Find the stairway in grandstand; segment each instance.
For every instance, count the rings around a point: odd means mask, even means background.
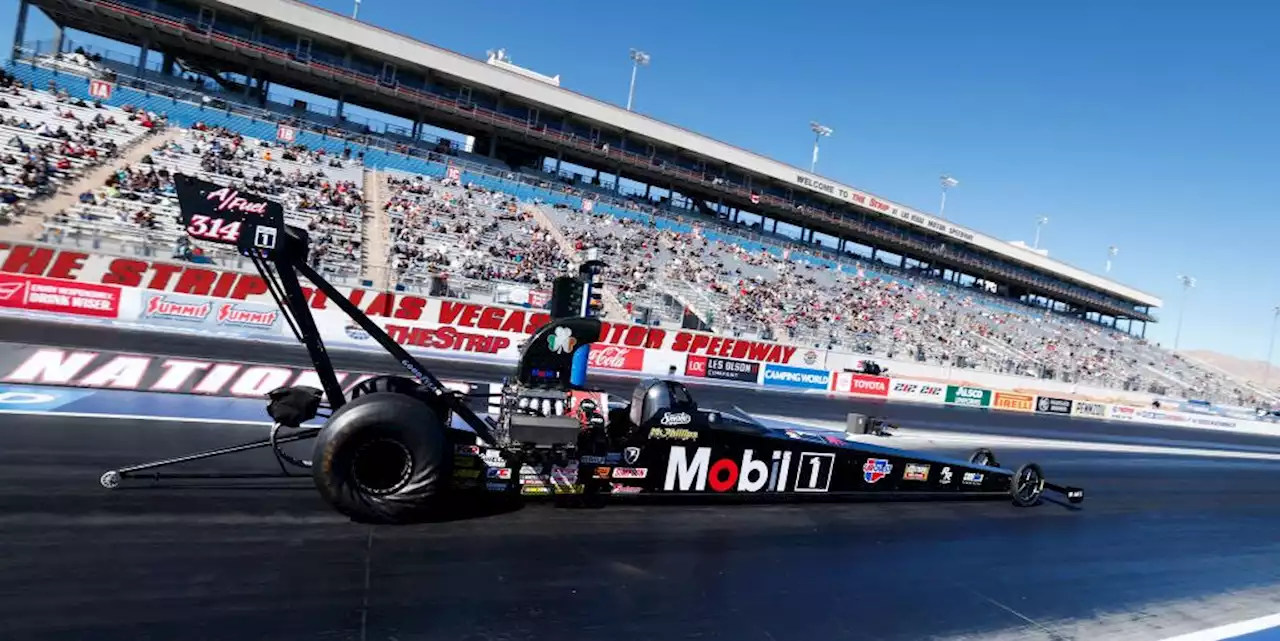
[[[384,207],[387,193],[385,173],[371,169],[364,172],[364,196],[368,211],[364,220],[364,239],[362,261],[362,272],[365,278],[372,281],[372,287],[378,291],[391,291],[393,282],[393,275],[391,267],[391,223]]]
[[[572,262],[579,264],[586,259],[565,236],[561,230],[539,205],[531,205],[526,208],[540,228],[547,232],[565,255],[569,257]],[[603,311],[604,317],[612,319],[629,319],[629,315],[615,293],[605,288],[602,295]]]

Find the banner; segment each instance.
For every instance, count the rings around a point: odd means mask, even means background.
[[[1100,403],[1084,401],[1075,401],[1072,410],[1072,415],[1095,418],[1105,418],[1107,415],[1107,405]]]
[[[1136,418],[1136,408],[1120,405],[1110,405],[1108,408],[1108,418],[1112,419],[1129,421]]]
[[[632,371],[643,371],[645,351],[644,349],[606,345],[593,345],[590,350],[588,364],[591,369],[597,368]]]
[[[889,398],[916,402],[943,403],[946,399],[946,386],[941,384],[897,379],[892,379],[888,394]]]
[[[319,378],[311,368],[168,357],[140,354],[66,349],[8,344],[0,344],[0,383],[43,385],[254,398],[265,399],[266,393],[278,387],[299,385],[322,388]],[[376,374],[371,372],[339,372],[334,373],[345,391]],[[446,387],[470,393],[487,393],[488,383],[476,384],[448,381]],[[381,373],[409,375],[393,365]],[[475,408],[480,412],[487,400],[476,398]],[[263,420],[269,420],[264,411]]]
[[[79,283],[40,277],[0,273],[0,307],[83,316],[114,319],[118,317],[120,307],[121,291],[119,287]]]
[[[832,382],[832,391],[854,394],[884,397],[888,396],[890,384],[890,379],[886,377],[874,376],[843,371],[835,373]]]
[[[946,395],[945,402],[950,404],[973,407],[988,407],[991,403],[992,392],[986,389],[971,387],[948,385]]]
[[[824,370],[818,370],[769,364],[765,368],[763,381],[765,385],[805,389],[827,390],[831,379],[831,372]]]
[[[1073,401],[1069,399],[1064,399],[1052,397],[1039,396],[1036,401],[1035,412],[1042,413],[1068,415],[1072,414],[1073,406]]]
[[[759,379],[760,363],[700,356],[687,356],[685,368],[686,375],[714,379],[756,383]]]
[[[1003,392],[995,392],[992,408],[1023,412],[1030,412],[1034,411],[1035,405],[1033,396],[1024,394]]]
[[[277,336],[282,334],[284,323],[277,307],[254,303],[240,303],[217,301],[213,299],[169,294],[159,294],[145,293],[142,298],[139,320],[149,325],[224,333],[229,332],[245,336]]]

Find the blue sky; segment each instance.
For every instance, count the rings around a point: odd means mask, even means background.
[[[835,129],[824,143],[818,173],[926,211],[937,211],[939,174],[950,173],[963,182],[949,197],[946,217],[1006,240],[1032,240],[1037,215],[1051,217],[1040,242],[1055,258],[1101,273],[1108,245],[1121,247],[1111,276],[1166,300],[1148,337],[1171,346],[1182,297],[1177,274],[1193,274],[1199,283],[1187,303],[1181,346],[1256,358],[1265,357],[1274,306],[1280,303],[1280,265],[1271,252],[1280,234],[1276,215],[1278,130],[1275,121],[1280,40],[1274,36],[1280,3],[1239,1],[1214,3],[1142,0],[1059,3],[993,0],[979,2],[814,0],[725,2],[656,0],[615,4],[564,0],[421,3],[399,0],[364,0],[360,19],[475,57],[504,46],[518,65],[561,78],[564,87],[624,105],[630,70],[628,48],[641,48],[653,57],[637,81],[636,110],[799,166],[808,166],[812,140],[807,124],[815,119]],[[2,33],[11,33],[16,2],[0,13]],[[314,3],[349,15],[352,3],[326,0]]]

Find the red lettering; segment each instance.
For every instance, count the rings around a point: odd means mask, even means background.
[[[83,262],[88,258],[87,254],[78,252],[60,251],[56,256],[51,267],[46,275],[51,278],[68,279],[75,279],[79,270],[83,267]]]
[[[778,360],[771,362],[780,363],[788,363],[798,348],[793,346],[783,346],[779,345],[775,347],[775,356],[780,352],[782,357]]]
[[[364,296],[364,290],[360,289],[353,289],[348,297],[349,301],[354,305],[358,307],[362,301]]]
[[[666,334],[665,330],[655,328],[653,329],[648,329],[645,347],[652,349],[660,349],[666,341]],[[681,351],[677,349],[676,351]]]
[[[406,296],[401,298],[399,308],[395,314],[395,318],[407,320],[416,320],[420,319],[427,301],[421,297],[413,296]]]
[[[717,336],[715,337],[711,337],[709,342],[707,345],[707,353],[713,355],[716,351],[721,345],[723,339]]]
[[[749,352],[749,360],[758,361],[763,361],[767,360],[769,352],[769,346],[765,344],[755,342],[751,342]]]
[[[510,346],[512,342],[507,337],[494,337],[493,345],[490,353],[496,353]]]
[[[451,301],[442,301],[439,322],[446,325],[453,325],[460,314],[465,304]]]
[[[526,328],[526,321],[525,312],[521,311],[514,311],[502,324],[501,331],[515,333],[522,333]]]
[[[148,262],[122,258],[113,260],[108,266],[107,271],[101,279],[103,283],[120,285],[128,287],[139,287],[148,266]]]
[[[732,349],[735,345],[737,341],[730,339],[724,339],[721,344],[718,353],[719,356],[725,356],[729,354]]]
[[[481,310],[480,306],[470,304],[465,306],[462,312],[462,317],[458,324],[468,327],[475,327],[479,315]]]
[[[530,319],[525,331],[526,334],[531,334],[547,324],[551,321],[550,315],[545,313],[535,313]]]
[[[24,245],[15,245],[11,251],[0,271],[33,275],[42,275],[54,256],[54,249]]]
[[[502,320],[506,317],[506,310],[495,307],[486,307],[481,309],[477,327],[481,329],[496,330],[500,328],[502,324]]]
[[[208,295],[213,286],[217,276],[215,272],[209,270],[196,268],[187,268],[180,276],[174,289],[175,293],[205,296]]]
[[[170,277],[183,270],[181,266],[158,263],[153,266],[149,266],[153,272],[151,280],[146,288],[157,290],[168,290]]]
[[[322,291],[316,290],[312,291],[304,289],[304,293],[311,291],[307,295],[310,300],[310,305],[312,309],[322,310],[327,308],[327,297]]]
[[[405,339],[405,334],[407,333],[408,329],[404,327],[396,325],[386,325],[385,329],[389,337],[394,341],[398,343],[404,343]]]
[[[231,294],[232,299],[244,300],[254,295],[258,295],[267,293],[267,287],[265,282],[260,276],[244,274],[239,279]]]
[[[733,349],[730,355],[731,358],[740,359],[745,356],[750,345],[750,341],[735,341]]]
[[[710,342],[710,337],[700,334],[698,334],[693,336],[689,350],[692,353],[701,353],[707,347]]]
[[[394,304],[395,295],[386,292],[377,294],[366,310],[366,314],[372,316],[380,316],[385,317],[391,315],[391,310]]]
[[[229,294],[237,276],[236,272],[221,272],[218,276],[217,281],[212,290],[211,295],[216,298],[226,298]]]
[[[637,326],[632,326],[627,328],[625,337],[622,342],[627,346],[632,347],[639,347],[643,344],[645,337],[645,328]]]
[[[739,471],[738,465],[733,461],[729,459],[720,459],[711,465],[708,474],[708,483],[712,490],[719,492],[723,492],[728,491],[733,488],[738,479]]]

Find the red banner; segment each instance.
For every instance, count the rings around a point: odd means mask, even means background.
[[[0,273],[0,307],[113,319],[118,317],[121,295],[119,287],[81,283],[63,280]]]
[[[589,367],[594,368],[600,368],[633,371],[641,371],[643,367],[645,350],[633,348],[597,344],[592,346],[589,355]]]
[[[707,357],[690,355],[686,358],[685,376],[701,377],[705,377],[707,370]]]
[[[890,385],[890,379],[886,377],[874,376],[849,372],[837,372],[832,379],[832,391],[882,397],[888,397]]]

